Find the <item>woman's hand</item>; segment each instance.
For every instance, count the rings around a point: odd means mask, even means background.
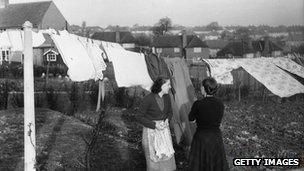
[[[161,130],[162,130],[166,127],[163,126],[165,125],[160,122],[156,122],[156,126],[155,124],[156,129]]]
[[[169,126],[169,122],[168,117],[164,122],[165,127],[168,127]]]

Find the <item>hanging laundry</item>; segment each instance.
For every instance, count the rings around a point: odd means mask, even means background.
[[[32,31],[32,45],[33,47],[37,47],[41,45],[45,42],[45,39],[42,32],[35,33],[37,32]],[[24,41],[23,37],[24,39],[24,31],[21,32],[22,43],[22,45]]]
[[[235,69],[239,68],[239,66],[235,60],[227,59],[203,59],[209,66],[210,68],[211,76],[215,78],[216,81],[220,84],[233,84],[233,77],[231,73],[232,70]]]
[[[86,50],[80,42],[76,39],[72,36],[66,31],[60,31],[60,35],[52,34],[51,33],[51,37],[60,53],[63,60],[66,65],[67,65],[68,69],[68,74],[71,80],[76,81],[84,81],[95,78],[95,72],[94,67],[90,58]]]
[[[10,42],[12,46],[11,50],[14,51],[23,51],[23,44],[22,31],[20,30],[7,30],[7,32]]]
[[[125,50],[121,45],[117,43],[109,42],[101,41],[101,44],[107,56],[107,59],[110,61],[112,61],[111,56],[110,57],[107,53],[107,49],[110,48],[114,48],[118,49]]]
[[[103,59],[102,55],[103,51],[94,43],[89,39],[86,41],[81,41],[83,45],[87,51],[88,54],[93,64],[95,71],[95,80],[102,80],[103,78],[103,71],[107,70],[106,69],[106,64]]]
[[[147,66],[143,54],[128,51],[122,48],[118,48],[114,46],[111,46],[111,44],[108,44],[108,46],[104,47],[107,54],[108,58],[112,61],[114,69],[115,77],[118,87],[125,87],[138,86],[138,85],[149,91],[153,83],[148,73]]]
[[[192,105],[196,99],[194,87],[193,86],[189,75],[189,71],[188,67],[186,63],[183,59],[179,58],[164,58],[164,59],[171,74],[171,84],[174,89],[176,93],[173,100],[171,95],[171,101],[174,100],[175,104],[171,105],[178,110],[173,110],[173,123],[175,135],[177,142],[180,143],[181,137],[185,137],[185,144],[190,147],[193,135],[195,131],[196,127],[193,123],[190,123],[188,119],[188,115],[190,111]]]
[[[41,45],[45,42],[45,39],[42,32],[35,33],[37,32],[32,31],[32,37],[33,43],[33,47],[37,47]],[[24,37],[23,35],[22,37]],[[24,32],[23,33],[24,35]]]
[[[284,71],[279,68],[270,61],[270,59],[264,58],[256,58],[252,59],[241,59],[237,61],[240,66],[244,68],[247,72],[260,82],[268,89],[274,94],[279,96],[280,97],[289,97],[296,94],[300,93],[304,93],[304,85],[303,85]]]
[[[270,58],[271,62],[278,66],[279,67],[286,70],[303,78],[304,78],[304,67],[300,65],[288,58],[284,57],[279,57],[275,58]]]
[[[5,30],[4,32],[0,32],[0,49],[7,49],[11,47],[12,46],[7,33]]]
[[[97,45],[98,45],[99,48],[102,52],[101,56],[102,56],[104,60],[108,60],[105,50],[102,45],[102,41],[98,40],[93,40],[93,43]]]
[[[159,77],[170,78],[170,74],[166,64],[162,58],[152,53],[145,55],[145,59],[147,66],[148,72],[152,80],[154,81]]]
[[[23,51],[23,42],[24,32],[20,30],[8,30],[1,33],[0,34],[0,47],[11,47],[11,50],[14,51]],[[42,32],[35,33],[37,32],[32,31],[32,37],[33,47],[37,47],[43,44],[45,40],[44,36],[43,36]]]

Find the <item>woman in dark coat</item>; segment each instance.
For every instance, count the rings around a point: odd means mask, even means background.
[[[217,92],[218,84],[214,78],[208,77],[202,81],[201,91],[204,97],[203,99],[195,101],[193,105],[189,114],[189,121],[196,122],[197,126],[196,132],[195,132],[191,146],[189,160],[189,170],[194,171],[224,171],[229,170],[228,164],[226,158],[224,146],[222,138],[222,134],[220,128],[219,128],[221,123],[224,111],[224,107],[223,102],[213,96]]]
[[[151,89],[151,93],[146,96],[143,100],[139,108],[139,113],[140,113],[137,117],[138,122],[143,126],[142,143],[146,158],[147,170],[152,171],[167,171],[176,170],[176,166],[175,161],[171,135],[169,127],[169,120],[172,116],[172,112],[170,100],[168,93],[171,87],[169,79],[158,78],[154,83]]]

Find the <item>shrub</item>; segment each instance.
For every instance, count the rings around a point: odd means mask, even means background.
[[[15,78],[22,78],[23,76],[23,65],[19,63],[13,63],[9,64],[9,72],[10,72],[12,77]]]
[[[1,78],[5,78],[8,77],[9,69],[9,65],[8,65],[4,63],[1,65],[0,66],[0,76]]]
[[[90,84],[89,85],[88,91],[89,89],[90,91],[90,99],[92,104],[97,104],[99,90],[99,86],[98,84],[100,83],[96,82],[97,83],[93,82]]]
[[[58,109],[56,108],[57,102],[57,96],[54,92],[54,88],[51,86],[47,88],[47,92],[46,95],[48,103],[50,109],[54,110]]]
[[[1,111],[3,109],[7,109],[7,104],[9,89],[9,84],[7,80],[5,82],[1,82],[0,85],[0,107]]]
[[[123,107],[125,105],[126,93],[126,89],[125,87],[121,87],[115,90],[114,91],[116,103],[116,106]]]
[[[38,66],[34,65],[34,77],[41,77],[42,73],[46,73],[46,67],[42,66]]]
[[[59,75],[63,76],[67,75],[67,67],[66,67],[59,65],[55,65],[53,66],[49,66],[49,73],[54,74],[52,75],[57,76]]]

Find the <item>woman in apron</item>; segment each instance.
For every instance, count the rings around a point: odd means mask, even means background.
[[[171,87],[169,79],[161,78],[157,78],[151,88],[151,93],[146,96],[143,100],[139,108],[139,114],[137,118],[138,122],[143,125],[142,142],[143,149],[145,154],[147,169],[149,171],[169,171],[176,170],[176,166],[175,161],[171,135],[169,127],[169,121],[172,116],[172,111],[171,106],[170,99],[168,94]]]

